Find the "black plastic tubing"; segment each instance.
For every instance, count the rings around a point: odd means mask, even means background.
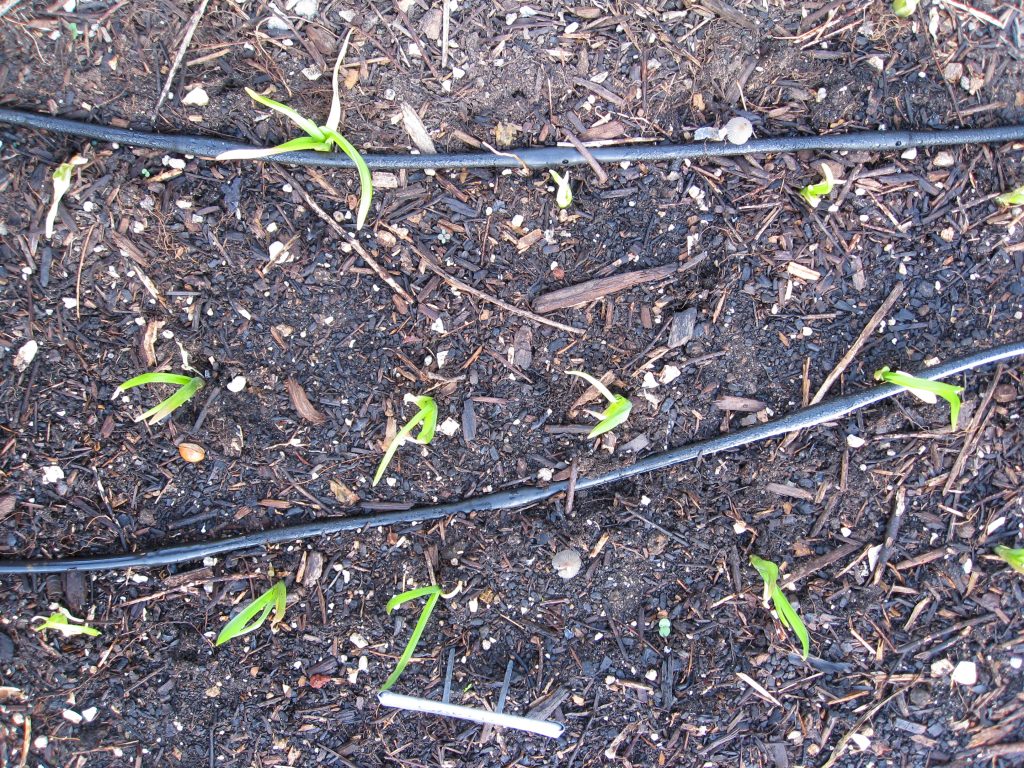
[[[437,505],[417,507],[395,512],[326,519],[206,542],[170,546],[142,552],[45,560],[0,560],[0,574],[53,573],[155,567],[195,560],[228,552],[295,541],[313,537],[371,527],[421,522],[454,515],[517,508],[541,502],[567,490],[568,483],[564,481],[544,486],[528,486]],[[577,478],[575,490],[586,490],[744,446],[793,431],[826,424],[903,391],[902,387],[884,384],[801,409],[776,420],[655,454],[630,465],[600,475]],[[935,380],[1024,355],[1024,341],[1016,341],[918,372],[919,377]]]
[[[871,131],[840,134],[753,139],[742,145],[734,145],[727,142],[696,142],[684,144],[626,145],[590,148],[590,153],[599,163],[652,162],[752,154],[795,152],[805,150],[830,151],[889,151],[915,148],[1024,141],[1024,124],[993,128],[928,131]],[[254,149],[251,145],[207,137],[148,133],[9,109],[0,109],[0,123],[172,153],[211,158],[229,150]],[[364,154],[364,161],[373,170],[403,170],[482,168],[545,168],[586,164],[588,160],[572,147],[530,147],[502,153],[482,152],[427,155],[399,154]],[[344,154],[304,151],[285,153],[265,159],[270,161],[300,165],[353,169],[353,163]]]

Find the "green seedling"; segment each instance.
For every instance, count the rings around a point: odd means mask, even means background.
[[[965,388],[921,378],[899,371],[891,371],[887,365],[874,373],[875,380],[882,381],[904,387],[918,398],[927,403],[936,404],[938,395],[949,403],[952,429],[956,429],[960,410],[962,405],[959,393],[963,392]]]
[[[671,633],[671,621],[667,618],[663,618],[659,619],[658,632],[661,638],[668,638]]]
[[[431,397],[406,394],[403,402],[415,404],[419,410],[398,432],[388,446],[375,474],[372,485],[376,486],[379,482],[399,447],[407,440],[425,445],[431,442],[435,433],[438,413],[436,401]],[[422,425],[418,435],[414,437],[410,434],[418,425]]]
[[[393,671],[380,690],[385,691],[391,688],[397,681],[411,659],[433,611],[441,595],[441,590],[439,586],[433,585],[407,591],[393,597],[387,602],[386,609],[388,615],[396,608],[407,602],[425,596],[427,599],[407,644],[400,657]]]
[[[1024,185],[1000,195],[995,198],[997,203],[1002,206],[1020,206],[1024,205]]]
[[[66,637],[83,635],[95,637],[101,634],[99,630],[86,624],[80,619],[75,618],[63,608],[59,608],[58,611],[53,612],[42,624],[34,628],[34,631],[39,632],[50,630],[58,631]]]
[[[798,193],[812,208],[816,209],[820,203],[822,199],[830,194],[835,186],[840,182],[836,181],[828,164],[822,163],[821,167],[823,180],[815,184],[808,185],[800,189]]]
[[[893,0],[892,5],[892,10],[895,15],[902,18],[906,18],[912,15],[918,6],[919,0]]]
[[[563,176],[553,170],[549,170],[550,175],[556,184],[556,202],[560,209],[566,209],[572,204],[573,198],[572,190],[568,176],[568,172]]]
[[[775,563],[763,559],[753,554],[750,558],[751,565],[757,570],[764,582],[764,589],[763,602],[766,608],[770,596],[780,621],[784,627],[791,629],[801,642],[802,650],[802,658],[806,659],[809,653],[809,635],[804,624],[778,585],[779,569]]]
[[[234,150],[219,154],[216,160],[238,160],[263,158],[286,152],[309,150],[321,152],[331,152],[336,145],[352,160],[358,172],[360,184],[360,200],[356,222],[357,230],[362,228],[369,212],[373,194],[372,174],[358,151],[338,130],[341,114],[341,105],[339,93],[339,71],[347,46],[347,39],[335,63],[332,82],[333,93],[330,111],[326,123],[318,127],[315,122],[303,116],[291,107],[268,98],[246,87],[245,91],[253,100],[285,116],[307,134],[270,148]]]
[[[594,438],[611,430],[626,421],[631,411],[632,403],[629,399],[621,395],[614,394],[598,379],[582,371],[571,370],[566,373],[583,378],[592,386],[609,402],[609,406],[602,412],[587,411],[591,415],[600,420],[587,437]]]
[[[219,646],[233,639],[254,631],[263,625],[272,609],[274,613],[272,625],[283,620],[286,607],[286,589],[284,581],[278,581],[269,589],[254,600],[228,622],[222,629],[216,638],[215,645]]]
[[[76,154],[70,161],[63,163],[52,174],[53,190],[53,198],[45,220],[45,234],[47,238],[52,238],[54,233],[54,227],[60,201],[70,188],[72,172],[76,166],[83,165],[89,161]]]
[[[179,387],[175,393],[152,408],[134,418],[135,422],[145,421],[150,425],[156,424],[192,398],[204,386],[204,379],[199,376],[192,377],[175,374],[152,372],[139,375],[124,382],[117,387],[113,395],[115,399],[126,390],[137,386],[151,384],[164,384],[175,385]]]
[[[1019,573],[1024,574],[1024,548],[1012,548],[1000,545],[995,547],[995,553],[1007,563],[1011,568]]]

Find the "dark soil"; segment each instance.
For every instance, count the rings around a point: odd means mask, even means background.
[[[898,283],[904,291],[830,393],[864,388],[881,365],[911,370],[1022,337],[1024,256],[1022,209],[998,208],[993,196],[1024,183],[1021,144],[886,154],[808,154],[610,168],[604,184],[587,168],[571,173],[576,202],[561,214],[545,176],[477,171],[379,176],[372,218],[357,240],[405,296],[399,294],[311,208],[301,190],[351,232],[356,174],[182,158],[0,127],[0,556],[41,558],[136,550],[370,510],[426,503],[624,465],[643,455],[789,412],[808,400]],[[968,374],[960,429],[951,433],[947,409],[902,396],[826,427],[532,508],[352,534],[145,572],[3,578],[0,603],[0,766],[167,766],[826,765],[1014,765],[1024,756],[1024,582],[991,553],[996,543],[1021,546],[1024,368],[1021,362]],[[1024,17],[1014,1],[931,2],[901,21],[881,1],[604,4],[565,10],[545,2],[460,3],[451,13],[447,64],[433,35],[441,4],[321,4],[311,19],[289,12],[290,31],[269,29],[267,2],[210,2],[160,113],[153,109],[194,7],[155,0],[45,3],[0,1],[0,104],[108,124],[276,143],[296,134],[243,93],[253,86],[323,121],[330,101],[330,74],[310,81],[303,69],[329,70],[343,35],[352,30],[342,130],[362,150],[408,151],[400,104],[414,107],[440,150],[465,151],[469,140],[518,146],[580,140],[685,140],[694,128],[746,115],[760,137],[889,128],[983,127],[1024,121]],[[566,733],[557,741],[378,707],[375,694],[407,641],[417,609],[383,610],[392,594],[434,581],[456,596],[441,602],[397,691],[440,699],[450,649],[455,649],[452,701],[493,710],[509,663],[513,663],[505,710],[522,714],[554,698]],[[454,290],[423,262],[426,256],[480,291],[526,310],[539,295],[600,276],[702,258],[697,268],[551,316],[586,333],[574,336]],[[116,384],[147,369],[182,371],[183,354],[208,382],[196,398],[156,428],[132,420],[158,393],[139,388],[114,401]],[[379,487],[369,485],[387,439],[411,414],[404,394],[431,394],[459,429],[426,448],[403,446]],[[613,376],[636,403],[629,421],[602,441],[587,441],[577,368]],[[797,577],[790,595],[812,634],[808,661],[765,607],[749,554],[771,558]],[[275,578],[289,584],[287,620],[215,649],[212,641],[228,616]],[[83,154],[50,241],[42,233],[56,164]],[[103,631],[96,639],[32,631],[59,604]],[[824,159],[845,183],[814,212],[796,195]],[[570,546],[584,555],[581,573],[563,582],[550,566],[553,553]],[[670,325],[686,309],[696,310],[694,337],[670,349]],[[901,498],[907,510],[876,574],[871,565]],[[284,383],[299,383],[324,423],[300,417]],[[974,661],[976,684],[951,683],[949,667]],[[206,460],[188,465],[178,455],[182,440],[202,445]],[[201,84],[210,105],[182,107],[181,96]],[[14,358],[31,338],[40,351],[20,372]],[[727,395],[755,401],[750,412],[728,411]]]

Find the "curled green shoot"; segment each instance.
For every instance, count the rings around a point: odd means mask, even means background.
[[[70,161],[60,164],[52,174],[53,190],[53,197],[45,221],[45,234],[47,238],[53,238],[54,228],[60,202],[71,186],[71,178],[74,168],[79,165],[83,165],[88,161],[76,154]]]
[[[372,485],[377,485],[400,446],[408,440],[425,445],[432,441],[435,433],[438,413],[436,401],[431,397],[406,394],[403,402],[415,404],[419,409],[416,413],[398,432],[388,446],[375,474]],[[414,437],[410,434],[417,426],[421,427],[419,433]]]
[[[587,437],[595,438],[613,429],[626,421],[632,409],[632,402],[626,397],[612,393],[600,380],[582,371],[569,370],[568,373],[582,378],[598,391],[608,402],[609,406],[601,413],[587,411],[600,420]]]
[[[134,418],[134,422],[145,421],[150,425],[154,425],[166,417],[193,397],[204,385],[203,377],[197,376],[192,377],[176,374],[150,372],[132,378],[119,385],[114,391],[113,398],[116,398],[126,390],[140,385],[163,384],[173,385],[178,387],[177,391],[167,398],[148,410]]]
[[[550,175],[556,184],[556,194],[555,192],[556,203],[560,209],[566,209],[572,204],[573,200],[572,188],[569,179],[568,171],[564,176],[553,170],[549,170]]]
[[[278,581],[269,589],[250,603],[231,619],[224,626],[216,638],[215,645],[219,646],[233,639],[254,631],[263,625],[271,611],[274,611],[272,625],[282,621],[285,613],[287,595],[284,581]]]
[[[965,391],[963,387],[956,386],[917,377],[901,371],[891,371],[887,365],[874,373],[875,380],[884,382],[903,387],[923,401],[930,404],[935,404],[938,396],[944,399],[950,404],[951,429],[956,429],[962,403],[958,393]]]
[[[995,198],[996,202],[1002,206],[1020,206],[1024,205],[1024,184],[1022,186],[1000,195]]]
[[[997,545],[994,550],[996,555],[1003,559],[1013,570],[1024,575],[1024,548],[1012,548],[1002,545]]]
[[[802,649],[802,658],[806,659],[809,653],[809,635],[804,624],[778,585],[779,567],[774,563],[752,554],[750,558],[750,563],[759,573],[764,583],[763,603],[767,608],[767,602],[770,597],[782,625],[792,631],[800,641]]]
[[[51,630],[58,631],[66,637],[83,635],[95,637],[101,634],[99,630],[74,617],[66,609],[61,608],[54,612],[41,624],[33,628],[36,633]]]
[[[839,183],[835,179],[830,167],[827,163],[822,163],[821,167],[823,180],[815,184],[808,185],[800,189],[798,193],[812,208],[816,209],[823,198],[828,196],[832,191],[835,185]]]
[[[907,18],[913,14],[919,4],[919,0],[893,0],[891,7],[894,14],[901,18]]]
[[[360,199],[356,220],[357,230],[362,228],[369,213],[373,194],[372,174],[358,150],[339,132],[341,109],[339,89],[339,70],[348,46],[347,36],[335,63],[332,81],[332,102],[327,122],[321,127],[291,107],[266,97],[247,87],[245,91],[254,101],[282,115],[299,127],[306,135],[269,148],[233,150],[219,154],[216,160],[235,160],[260,159],[287,152],[300,151],[330,152],[336,147],[351,159],[357,170],[360,183]]]
[[[389,689],[395,684],[410,661],[434,609],[441,595],[441,590],[439,586],[433,585],[406,591],[393,597],[387,602],[386,609],[388,614],[401,605],[409,601],[423,597],[427,598],[413,631],[393,671],[382,686],[380,690],[385,691]]]

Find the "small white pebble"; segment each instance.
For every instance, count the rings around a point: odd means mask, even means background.
[[[846,440],[848,446],[855,449],[861,447],[866,443],[865,439],[857,435],[852,434],[848,434]]]
[[[245,388],[247,381],[244,376],[238,375],[233,378],[227,385],[226,387],[230,392],[235,393],[241,392]]]
[[[968,686],[976,684],[977,680],[977,672],[976,663],[969,661],[960,661],[953,670],[951,677],[952,681],[959,684]]]

